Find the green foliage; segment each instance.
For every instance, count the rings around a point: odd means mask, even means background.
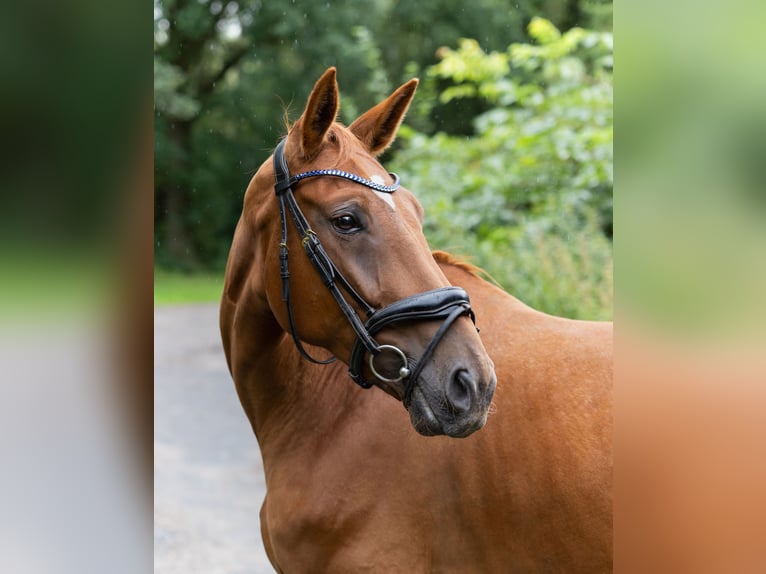
[[[155,109],[160,113],[183,120],[187,120],[196,116],[200,109],[200,102],[180,91],[186,80],[184,73],[179,67],[169,64],[160,58],[154,57],[154,101]]]
[[[536,44],[513,44],[504,52],[484,53],[475,40],[461,40],[458,50],[442,49],[442,61],[428,70],[429,77],[451,82],[439,95],[441,102],[463,99],[481,99],[489,109],[473,120],[474,134],[466,137],[441,133],[430,137],[404,128],[400,136],[407,141],[391,165],[423,202],[426,212],[425,231],[432,245],[469,257],[528,304],[551,313],[578,318],[608,318],[611,314],[611,280],[612,172],[612,35],[573,28],[563,34],[546,20],[534,18],[528,29]]]

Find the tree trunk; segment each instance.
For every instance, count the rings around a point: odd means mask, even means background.
[[[191,154],[191,133],[192,121],[179,121],[172,123],[170,131],[171,137],[177,148],[176,157],[172,163],[172,168],[174,175],[165,189],[165,231],[163,240],[169,257],[183,268],[189,269],[198,266],[199,262],[194,245],[192,233],[186,216],[189,209],[189,184],[188,177],[190,173],[189,158]]]

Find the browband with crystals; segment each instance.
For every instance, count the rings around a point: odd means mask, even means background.
[[[286,189],[290,187],[297,182],[310,177],[321,176],[332,176],[346,179],[356,183],[361,184],[376,191],[387,193],[392,193],[400,187],[400,180],[397,174],[389,172],[389,174],[394,180],[393,185],[387,185],[381,184],[352,173],[337,169],[322,169],[318,170],[313,170],[297,174],[284,181],[280,182],[275,188],[278,195]]]

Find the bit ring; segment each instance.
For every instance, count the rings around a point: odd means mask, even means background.
[[[374,365],[374,360],[377,355],[370,355],[369,361],[369,365],[374,376],[383,382],[392,383],[398,382],[408,377],[411,372],[408,366],[408,361],[406,355],[399,348],[392,345],[380,345],[378,350],[380,351],[389,350],[398,355],[402,362],[402,366],[399,370],[399,378],[388,378],[381,375],[376,369]]]

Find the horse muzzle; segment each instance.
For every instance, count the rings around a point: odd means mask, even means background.
[[[426,436],[445,435],[456,438],[463,438],[482,428],[487,420],[490,405],[496,386],[496,376],[491,364],[484,369],[468,368],[458,364],[450,374],[440,377],[436,373],[427,378],[437,377],[444,380],[443,384],[428,382],[425,375],[412,392],[410,401],[407,407],[413,427],[421,434]]]

